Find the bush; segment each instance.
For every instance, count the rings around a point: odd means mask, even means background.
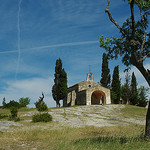
[[[38,105],[38,109],[37,107],[38,111],[47,111],[48,109],[47,105],[44,103],[40,103],[42,104]]]
[[[17,122],[20,121],[20,118],[18,117],[13,121]]]
[[[15,120],[17,118],[18,108],[16,107],[12,107],[10,108],[11,116],[10,116],[12,120]]]
[[[51,115],[47,113],[42,113],[44,114],[36,114],[32,117],[32,121],[35,122],[47,122],[52,121],[52,116]]]
[[[20,119],[21,118],[17,117],[14,119],[12,119],[11,114],[8,119],[8,121],[12,121],[12,120],[16,122],[20,121]]]
[[[17,102],[13,100],[10,100],[10,102],[6,104],[6,108],[17,107],[15,108],[20,108],[20,104]]]
[[[0,114],[0,119],[2,119],[8,117],[8,115],[6,115]]]
[[[20,108],[21,107],[26,107],[30,102],[30,98],[28,97],[25,98],[23,97],[19,99]]]
[[[42,91],[42,97],[39,97],[38,101],[37,101],[34,103],[36,107],[37,108],[38,108],[40,104],[44,103],[43,98],[44,100],[44,95]]]

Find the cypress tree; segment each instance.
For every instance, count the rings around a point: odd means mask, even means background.
[[[111,88],[111,98],[113,103],[118,104],[120,100],[121,93],[121,89],[119,75],[119,66],[117,66],[114,68],[112,81]]]
[[[110,69],[108,67],[108,57],[106,53],[103,53],[102,69],[101,78],[100,82],[102,86],[106,87],[107,88],[111,87],[110,86]]]
[[[140,86],[142,87],[138,88],[138,106],[143,107],[145,107],[148,103],[148,97],[147,93],[149,89],[144,87],[145,86]]]
[[[2,108],[6,108],[7,104],[6,103],[5,97],[4,96],[2,104]]]
[[[137,84],[136,78],[133,71],[132,75],[131,86],[131,96],[130,101],[132,105],[136,105],[138,102],[138,98],[137,85]]]
[[[129,102],[131,93],[130,86],[130,76],[128,72],[127,71],[125,78],[125,84],[122,86],[121,91],[121,96],[125,104]]]
[[[60,105],[59,101],[64,98],[67,94],[67,75],[65,71],[62,67],[62,62],[60,58],[56,60],[55,72],[54,77],[55,75],[54,84],[52,88],[52,95],[54,99],[56,102],[56,106],[59,107],[60,107]]]

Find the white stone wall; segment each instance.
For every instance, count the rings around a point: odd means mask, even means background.
[[[77,104],[81,104],[81,105],[85,104],[87,105],[91,105],[91,97],[93,92],[96,91],[101,91],[103,92],[105,96],[105,101],[106,99],[105,103],[107,104],[111,104],[110,94],[110,90],[101,86],[95,82],[91,80],[85,81],[81,82],[73,86],[68,89],[67,100],[66,99],[67,104],[70,104],[71,106],[75,105],[75,104],[77,100]]]

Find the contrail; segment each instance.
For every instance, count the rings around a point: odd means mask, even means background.
[[[49,45],[38,47],[30,48],[30,50],[35,49],[42,49],[47,48],[60,47],[72,46],[81,45],[91,44],[98,43],[98,41],[85,41],[83,42],[77,42],[65,43],[59,44]]]
[[[61,47],[74,46],[81,45],[85,45],[99,43],[99,41],[84,41],[82,42],[78,42],[64,43],[58,44],[48,45],[37,47],[30,48],[26,49],[22,49],[23,52],[31,50],[36,50],[48,48]],[[17,50],[13,50],[11,51],[1,51],[0,54],[11,53],[15,53],[19,51]]]
[[[20,16],[21,4],[22,0],[19,0],[18,5],[18,12],[17,19],[18,17],[17,23],[18,37],[18,44],[17,42],[18,48],[18,57],[16,71],[15,78],[17,81],[17,76],[19,68],[20,58]]]
[[[12,53],[17,53],[19,51],[17,50],[13,50],[9,51],[1,51],[0,54],[6,54],[9,53],[7,54]]]

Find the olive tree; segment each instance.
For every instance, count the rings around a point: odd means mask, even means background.
[[[130,11],[131,15],[129,19],[128,17],[121,27],[113,17],[112,14],[109,9],[110,4],[110,0],[108,0],[107,5],[105,12],[107,13],[110,20],[118,29],[120,33],[120,37],[104,38],[102,34],[100,37],[100,47],[104,47],[107,52],[109,59],[118,58],[118,56],[122,56],[122,62],[128,67],[131,65],[135,66],[141,73],[147,82],[150,87],[150,70],[145,68],[143,63],[145,62],[148,57],[150,57],[150,33],[148,33],[149,26],[148,22],[148,18],[150,14],[150,1],[148,0],[126,0],[127,2],[130,6]],[[146,119],[145,137],[150,137],[150,104],[149,103]],[[140,17],[138,19],[135,19],[135,10],[138,11]],[[137,7],[137,9],[134,8]]]

